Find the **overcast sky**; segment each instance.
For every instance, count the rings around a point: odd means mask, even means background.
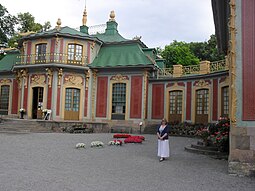
[[[105,24],[109,19],[110,10],[114,10],[116,15],[115,19],[118,24],[118,31],[124,38],[131,39],[136,36],[142,36],[142,41],[149,47],[159,47],[163,48],[174,40],[180,41],[191,42],[207,41],[209,39],[210,35],[215,33],[211,4],[211,0],[86,0],[88,16],[87,26]],[[46,21],[50,21],[52,26],[55,26],[58,18],[61,18],[62,26],[68,26],[74,28],[78,28],[82,23],[82,16],[85,5],[85,0],[45,0],[41,1],[31,0],[1,0],[1,4],[6,7],[10,14],[15,15],[18,13],[22,13],[29,12],[35,17],[35,21],[42,24]]]

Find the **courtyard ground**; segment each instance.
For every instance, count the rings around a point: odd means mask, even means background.
[[[121,147],[117,146],[108,146],[107,144],[112,138],[113,134],[75,134],[53,133],[2,133],[0,136],[0,191],[109,191],[154,191],[158,190],[181,191],[255,191],[255,178],[229,176],[227,170],[227,161],[213,159],[208,156],[200,155],[184,151],[184,147],[196,142],[197,139],[177,137],[170,137],[171,158],[162,162],[158,162],[157,151],[157,140],[155,135],[144,135],[146,140],[141,144],[125,144]],[[101,141],[106,144],[104,148],[100,149],[96,148],[90,148],[90,143],[97,140]],[[75,149],[75,145],[80,142],[86,143],[86,149]]]

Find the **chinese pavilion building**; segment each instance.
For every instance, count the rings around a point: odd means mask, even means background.
[[[86,9],[83,14],[82,25],[79,31],[68,27],[62,27],[59,19],[56,28],[45,32],[25,34],[19,42],[19,50],[9,50],[5,56],[0,62],[0,114],[13,117],[19,117],[19,111],[22,107],[26,112],[25,119],[42,119],[44,109],[51,110],[51,120],[61,121],[103,122],[113,126],[130,126],[137,130],[141,121],[144,126],[157,123],[164,117],[171,122],[213,123],[217,121],[220,116],[230,116],[233,126],[231,130],[230,173],[250,175],[254,171],[255,153],[255,123],[254,86],[252,82],[255,76],[254,63],[254,23],[254,0],[232,1],[228,5],[228,1],[212,0],[217,36],[220,41],[219,45],[223,47],[227,56],[225,60],[211,63],[203,60],[199,65],[191,66],[174,65],[173,68],[164,68],[164,61],[157,54],[156,49],[147,47],[139,38],[126,39],[119,34],[114,12],[111,12],[109,20],[106,24],[106,29],[103,33],[89,34],[89,27],[86,26],[87,18]],[[227,18],[231,19],[230,29],[227,26]],[[237,35],[232,31],[237,29]],[[232,15],[236,13],[236,18]],[[231,46],[227,46],[229,41]]]

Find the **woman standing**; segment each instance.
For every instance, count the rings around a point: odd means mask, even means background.
[[[168,138],[169,134],[169,125],[168,127],[166,119],[162,119],[161,124],[158,128],[157,130],[158,144],[158,156],[160,157],[159,161],[161,162],[164,161],[166,157],[169,157],[169,142]]]

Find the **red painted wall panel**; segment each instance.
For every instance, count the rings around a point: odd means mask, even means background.
[[[13,114],[17,114],[18,112],[18,103],[19,89],[18,85],[17,80],[13,80],[13,85],[12,100],[12,108],[11,113]]]
[[[164,116],[164,84],[153,84],[152,87],[152,119],[162,119]]]
[[[24,88],[24,96],[23,103],[23,107],[27,112],[27,108],[28,94],[28,90],[27,86],[25,87]]]
[[[51,109],[52,95],[52,87],[48,87],[48,91],[47,102],[47,109]]]
[[[84,116],[86,117],[87,116],[88,102],[88,90],[85,90],[85,97],[84,110]]]
[[[242,78],[243,86],[242,90],[243,98],[243,109],[242,107],[243,113],[243,120],[255,120],[255,88],[254,84],[255,78],[255,27],[255,1],[253,0],[244,0],[246,1],[242,1],[242,54],[243,76],[243,80]]]
[[[192,90],[192,82],[187,82],[187,90],[186,105],[186,120],[191,120],[191,106]]]
[[[29,64],[31,60],[31,56],[30,58],[31,52],[31,47],[32,43],[33,42],[29,41],[27,43],[27,55],[30,55],[27,57],[27,61],[25,61]]]
[[[60,108],[60,87],[58,87],[57,90],[57,105],[56,103],[57,106],[56,111],[56,115],[59,116]]]
[[[213,79],[213,107],[212,120],[216,121],[218,118],[218,111],[217,113],[218,109],[218,79]]]
[[[97,92],[96,113],[96,117],[106,117],[107,105],[107,99],[108,83],[108,77],[98,77],[97,86]]]
[[[51,54],[50,59],[52,63],[54,60],[55,46],[56,39],[55,41],[55,39],[51,39],[51,43],[50,54]]]
[[[132,76],[131,79],[131,96],[130,113],[130,118],[141,118],[142,108],[142,80],[143,80],[142,76]]]
[[[87,46],[87,59],[89,65],[90,62],[90,43],[88,43]]]
[[[60,42],[60,51],[59,49],[60,54],[64,54],[63,53],[63,50],[64,46],[63,39],[61,39]],[[66,59],[62,57],[64,56],[60,55],[59,58],[60,62],[61,61],[64,59]]]

